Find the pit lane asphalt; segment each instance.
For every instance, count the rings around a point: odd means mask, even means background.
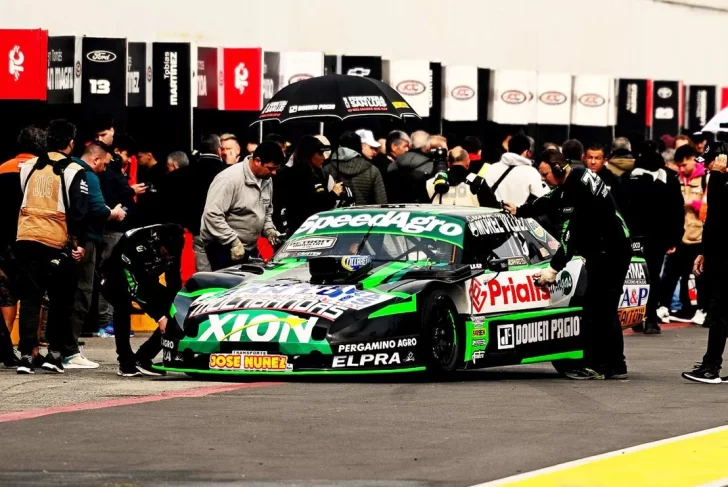
[[[703,356],[707,330],[698,327],[666,330],[661,336],[627,335],[626,346],[630,370],[629,381],[576,382],[559,379],[547,364],[460,373],[448,382],[430,383],[416,376],[388,376],[382,379],[326,380],[308,378],[212,394],[205,397],[168,399],[155,402],[58,414],[0,424],[0,485],[230,485],[309,485],[466,486],[635,445],[728,424],[728,385],[707,386],[685,382],[678,375]],[[13,371],[0,371],[0,413],[122,397],[146,397],[151,394],[217,386],[217,382],[199,382],[175,375],[159,379],[120,379],[115,376],[113,340],[91,339],[85,352],[88,357],[101,360],[103,367],[94,371],[69,371],[64,375],[17,376]]]

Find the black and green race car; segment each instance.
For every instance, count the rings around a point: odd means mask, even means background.
[[[171,313],[174,318],[164,337],[163,370],[193,374],[287,375],[324,374],[370,374],[456,370],[553,361],[559,368],[583,357],[582,299],[586,280],[583,260],[575,257],[548,287],[537,287],[532,276],[547,265],[560,244],[534,220],[517,218],[493,209],[420,205],[357,207],[314,214],[295,232],[267,265],[245,264],[219,272],[195,274],[177,296]],[[619,312],[624,328],[643,322],[649,289],[645,261],[635,258],[627,276]]]

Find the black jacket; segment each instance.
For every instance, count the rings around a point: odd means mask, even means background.
[[[167,216],[164,213],[165,206],[163,198],[163,186],[167,171],[165,164],[158,162],[150,168],[140,168],[138,174],[138,182],[146,185],[146,192],[137,196],[137,214],[135,220],[135,226],[144,226],[168,222]]]
[[[426,188],[426,181],[434,175],[434,163],[427,155],[415,150],[412,150],[399,156],[394,163],[389,165],[386,185],[389,203],[430,203]]]
[[[725,250],[725,230],[728,226],[728,174],[715,171],[710,171],[708,181],[707,204],[707,215],[703,230],[702,238],[704,253],[706,257],[706,261],[712,260],[716,260],[724,264],[728,264],[728,255]]]
[[[675,173],[667,169],[661,169],[657,171],[647,171],[641,168],[637,168],[628,173],[624,173],[621,178],[619,196],[619,206],[633,237],[642,240],[644,244],[653,246],[657,250],[665,250],[678,245],[681,241],[684,230],[684,203],[679,182]]]
[[[106,204],[109,208],[113,208],[120,204],[126,209],[127,217],[121,222],[114,220],[106,221],[105,232],[122,233],[131,228],[136,214],[135,191],[130,187],[128,179],[122,172],[122,162],[117,154],[112,159],[107,169],[98,176],[100,181],[102,193]]]
[[[20,176],[18,172],[5,172],[0,174],[0,249],[5,247],[3,246],[12,244],[16,241],[17,235],[18,217],[23,197],[23,193],[20,184]]]
[[[517,216],[528,217],[561,211],[564,219],[564,228],[560,241],[561,245],[551,261],[551,267],[558,271],[562,270],[574,255],[580,255],[588,259],[593,256],[616,256],[620,258],[631,253],[631,244],[630,233],[618,209],[610,192],[603,181],[592,171],[585,168],[576,168],[571,171],[563,186],[532,202],[518,208]]]
[[[330,175],[335,181],[340,182],[351,188],[357,205],[387,204],[387,195],[381,173],[372,164],[359,154],[348,148],[339,148],[329,164],[324,168],[324,172]]]
[[[318,169],[306,163],[296,163],[292,166],[284,166],[274,180],[274,206],[278,205],[277,214],[274,220],[277,227],[290,236],[293,232],[299,228],[306,219],[315,213],[332,209],[336,206],[338,199],[337,195],[328,189],[328,183],[329,177],[322,169]]]
[[[212,182],[219,173],[228,168],[221,158],[214,154],[202,154],[198,159],[190,164],[188,173],[183,184],[189,185],[184,192],[186,200],[186,218],[180,223],[194,235],[197,236],[200,234],[200,227],[208,192]]]

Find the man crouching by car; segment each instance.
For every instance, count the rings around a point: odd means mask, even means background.
[[[285,161],[279,145],[271,141],[266,141],[259,145],[252,156],[247,157],[242,163],[236,164],[217,175],[210,186],[201,222],[201,236],[213,271],[228,267],[242,261],[247,256],[257,256],[257,241],[262,232],[274,247],[279,246],[281,235],[276,229],[272,220],[273,208],[273,186],[271,178]]]

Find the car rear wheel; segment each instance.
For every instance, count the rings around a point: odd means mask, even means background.
[[[428,372],[433,373],[450,372],[455,371],[462,359],[462,327],[458,327],[458,317],[456,308],[447,294],[439,290],[435,290],[427,297],[421,311],[423,346],[423,351]]]

